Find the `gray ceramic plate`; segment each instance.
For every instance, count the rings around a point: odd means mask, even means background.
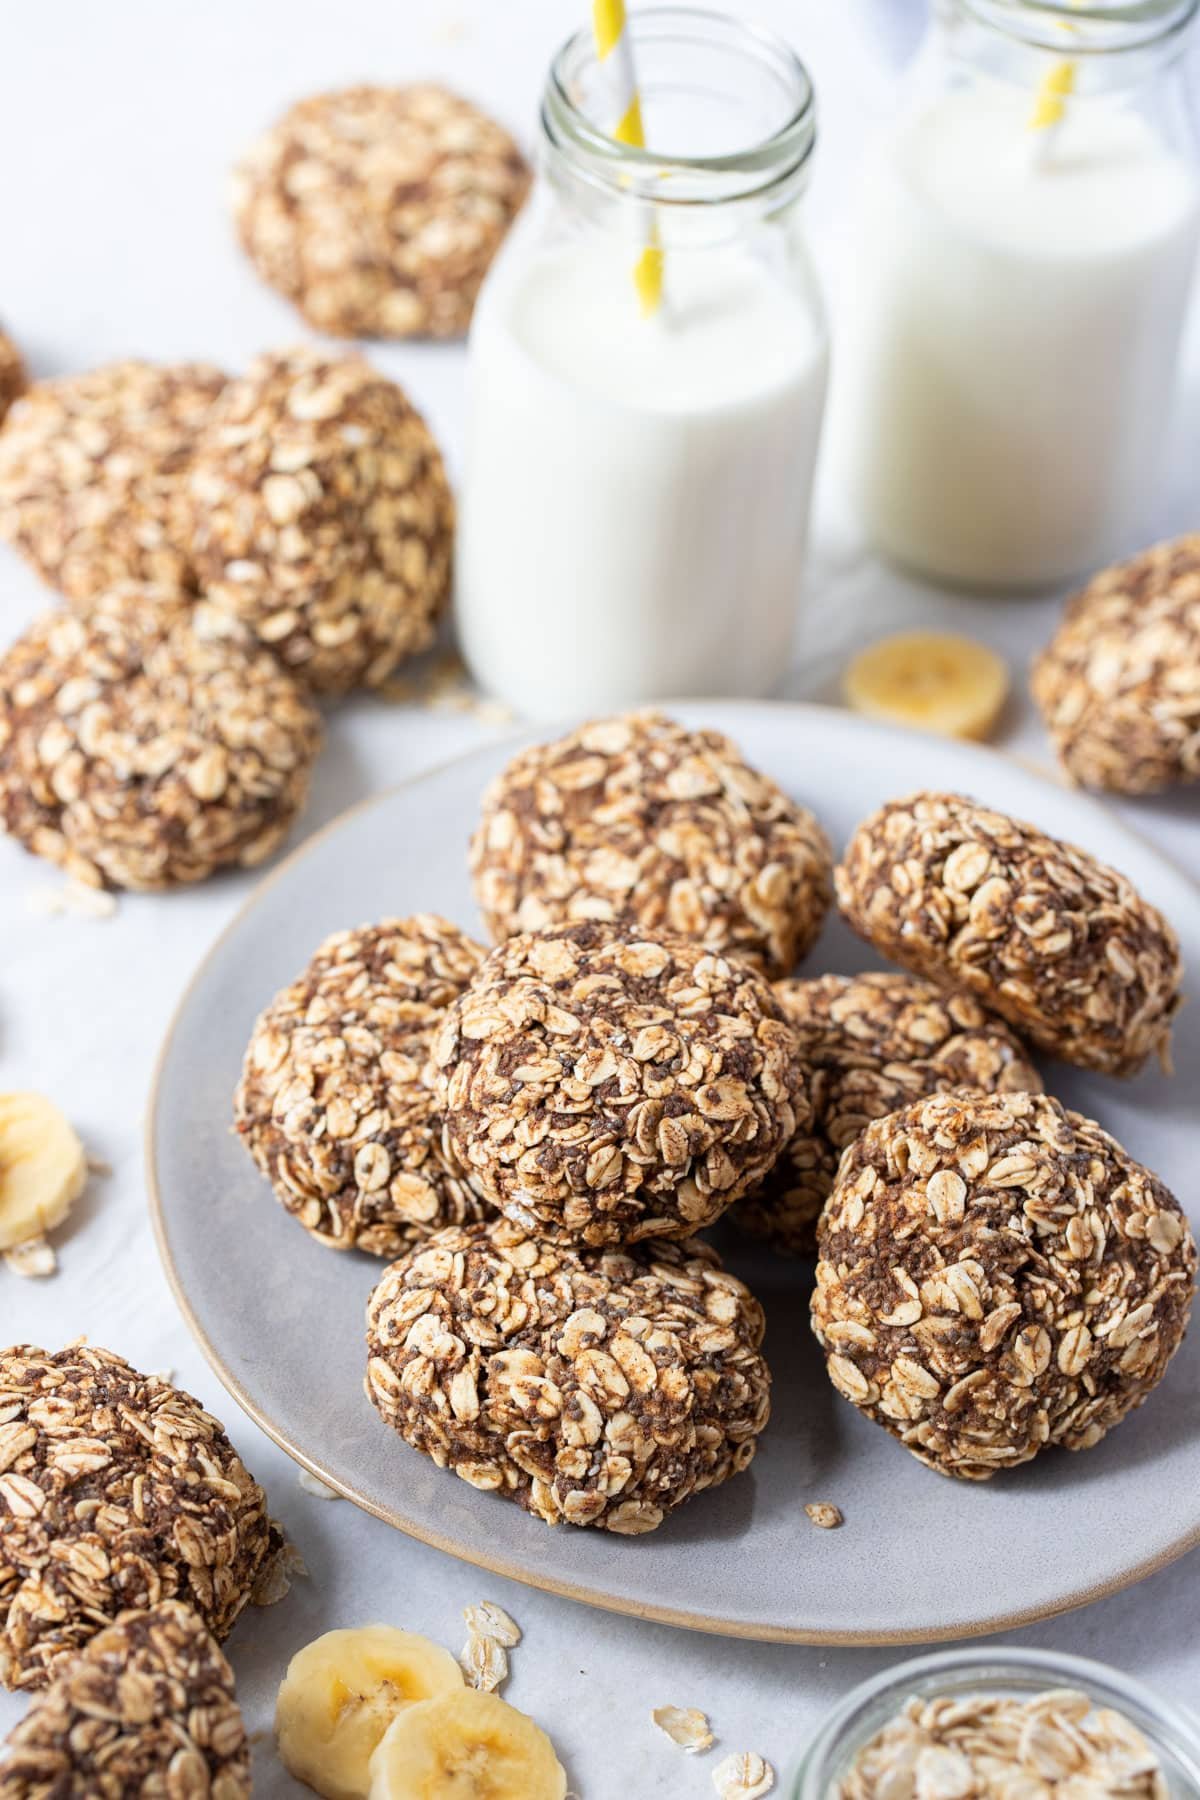
[[[1005,1628],[1082,1604],[1143,1576],[1200,1541],[1200,1331],[1185,1344],[1153,1399],[1090,1454],[1054,1453],[982,1487],[936,1477],[833,1393],[807,1328],[807,1272],[726,1239],[728,1258],[766,1304],[774,1415],[751,1471],[687,1506],[653,1535],[632,1539],[544,1524],[438,1470],[384,1429],[362,1393],[362,1313],[379,1264],[318,1249],[280,1208],[230,1132],[230,1104],[243,1048],[259,1007],[300,969],[329,930],[411,910],[435,910],[477,929],[463,855],[481,790],[508,754],[494,746],[360,805],[302,847],[261,887],[209,956],[183,1001],[163,1052],[149,1125],[150,1178],[161,1248],[179,1303],[213,1366],[241,1406],[300,1462],[361,1506],[429,1543],[491,1570],[585,1601],[674,1624],[765,1639],[830,1643],[919,1642]],[[859,819],[884,799],[922,787],[958,788],[1079,843],[1126,871],[1179,928],[1189,969],[1200,970],[1200,919],[1191,883],[1098,805],[985,750],[885,729],[826,709],[715,704],[672,709],[691,724],[713,724],[737,738],[749,758],[817,812],[839,847]],[[1128,1085],[1055,1067],[1047,1071],[1052,1091],[1108,1128],[1187,1200],[1194,1189],[1200,1008],[1192,1001],[1179,1022],[1174,1080],[1151,1071]],[[807,968],[813,973],[870,966],[862,946],[832,920]],[[847,1523],[834,1534],[812,1529],[801,1510],[805,1501],[837,1502]]]

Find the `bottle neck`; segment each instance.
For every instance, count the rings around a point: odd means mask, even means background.
[[[1034,91],[1055,66],[1071,65],[1071,95],[1083,99],[1136,92],[1168,73],[1177,64],[1197,14],[1200,0],[1134,0],[1129,4],[1101,3],[1074,5],[1068,0],[940,0],[935,16],[942,45],[954,62]]]
[[[648,147],[643,150],[613,137],[612,87],[589,32],[576,33],[553,60],[544,92],[541,113],[541,162],[550,183],[572,207],[590,218],[652,212],[667,237],[691,237],[786,208],[805,187],[816,134],[815,99],[808,71],[785,43],[734,18],[693,8],[664,6],[641,9],[627,16]]]

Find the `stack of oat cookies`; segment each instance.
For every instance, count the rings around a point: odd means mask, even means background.
[[[644,712],[601,721],[517,755],[487,792],[468,856],[491,953],[444,920],[422,915],[338,933],[259,1019],[236,1100],[238,1131],[285,1206],[322,1243],[393,1258],[368,1303],[367,1393],[384,1419],[440,1465],[546,1519],[634,1534],[749,1463],[769,1413],[761,1306],[699,1234],[724,1216],[787,1257],[818,1253],[812,1321],[837,1389],[939,1471],[978,1480],[1054,1444],[1088,1448],[1154,1387],[1184,1332],[1194,1286],[1196,1251],[1175,1199],[1099,1128],[1044,1094],[1032,1051],[1124,1076],[1167,1047],[1181,976],[1174,932],[1122,877],[1075,849],[957,795],[924,794],[888,805],[858,829],[837,870],[820,825],[719,735]],[[797,979],[793,969],[815,944],[834,892],[848,922],[903,971]]]

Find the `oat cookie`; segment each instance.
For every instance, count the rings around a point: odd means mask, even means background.
[[[267,653],[204,638],[193,611],[163,590],[128,583],[96,601],[86,617],[55,613],[40,618],[0,659],[0,825],[12,836],[88,884],[154,890],[199,880],[225,865],[255,866],[278,847],[307,796],[309,774],[323,735],[319,715]]]
[[[36,1700],[0,1750],[0,1800],[94,1800],[98,1797],[168,1795],[173,1800],[248,1800],[251,1791],[249,1747],[230,1668],[197,1614],[188,1606],[169,1600],[142,1612],[130,1611],[97,1635]]]
[[[0,439],[0,535],[21,551],[43,579],[74,604],[84,605],[122,580],[131,579],[188,589],[194,586],[182,485],[194,442],[227,380],[222,372],[206,364],[155,365],[127,360],[77,375],[35,383],[11,410]]]
[[[808,1127],[811,1109],[794,1040],[768,985],[747,965],[680,938],[587,923],[514,937],[492,951],[466,993],[450,1008],[434,1045],[449,1150],[479,1192],[525,1228],[594,1245],[653,1237],[685,1237],[711,1223],[767,1172],[794,1131]]]
[[[477,1488],[499,1492],[546,1521],[598,1526],[624,1535],[650,1531],[689,1496],[747,1467],[768,1417],[769,1372],[760,1353],[763,1311],[743,1284],[722,1269],[715,1251],[699,1241],[644,1243],[633,1249],[586,1250],[534,1238],[506,1219],[464,1228],[449,1227],[390,1267],[369,1301],[367,1393],[384,1418],[410,1443]]]
[[[939,1472],[979,1481],[1030,1459],[1048,1443],[1086,1450],[1144,1400],[1161,1378],[1186,1329],[1195,1281],[1197,1251],[1183,1214],[1169,1190],[1097,1125],[1043,1095],[957,1092],[929,1097],[870,1125],[847,1153],[821,1219],[812,1319],[835,1388]]]
[[[1117,1076],[1133,1075],[1154,1052],[1167,1066],[1172,1018],[1179,1006],[1182,967],[1176,934],[1161,913],[1144,901],[1129,880],[1082,850],[958,794],[920,793],[885,805],[858,827],[834,876],[838,903],[848,922],[882,954],[941,985],[973,992],[1036,1048],[1078,1066]]]
[[[466,988],[486,952],[455,927],[431,914],[336,933],[322,944],[301,976],[274,999],[254,1026],[235,1102],[237,1130],[282,1203],[320,1243],[394,1257],[441,1226],[473,1220],[488,1211],[446,1161],[427,1068],[432,1043],[447,1008]]]
[[[773,976],[787,975],[815,941],[830,901],[831,854],[826,837],[810,812],[790,800],[772,781],[746,765],[733,742],[715,731],[689,731],[660,713],[644,712],[591,722],[565,738],[521,752],[488,788],[470,854],[476,897],[495,938],[576,920],[633,920],[649,931],[667,930],[696,939],[718,953],[744,955]]]
[[[362,86],[301,100],[255,144],[235,172],[233,202],[239,238],[263,279],[294,303],[317,330],[341,336],[457,336],[465,332],[483,275],[529,188],[530,170],[509,134],[472,104],[434,85],[394,88]]]
[[[425,423],[401,390],[358,356],[331,357],[312,347],[257,358],[246,376],[229,384],[197,446],[188,486],[193,552],[213,622],[258,641],[316,691],[333,693],[384,683],[404,657],[428,647],[449,593],[454,504],[438,449]]]
[[[1200,533],[1164,543],[1099,574],[1070,603],[1055,637],[1033,664],[1031,689],[1060,760],[1071,775],[1086,786],[1127,794],[1146,794],[1200,779]]]
[[[0,327],[0,421],[2,423],[11,404],[26,388],[26,373],[22,357],[13,340]]]
[[[1015,1035],[968,994],[945,992],[918,978],[891,972],[787,981],[776,984],[775,993],[798,1040],[801,1059],[808,1069],[815,1116],[812,1127],[796,1134],[763,1185],[736,1206],[734,1221],[788,1254],[809,1255],[816,1249],[816,1222],[834,1180],[841,1154],[869,1122],[929,1094],[963,1085],[990,1091],[1041,1091],[1041,1080]]]
[[[226,1637],[278,1542],[266,1514],[264,1492],[252,1479],[220,1426],[193,1398],[158,1377],[143,1375],[111,1352],[78,1343],[56,1353],[22,1345],[0,1352],[0,1681],[13,1688],[40,1688],[104,1626],[125,1611],[177,1597],[192,1606],[217,1639]]]

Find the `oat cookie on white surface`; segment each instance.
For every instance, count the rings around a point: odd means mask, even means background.
[[[451,1003],[464,991],[484,957],[484,949],[444,919],[425,914],[336,933],[321,945],[300,977],[275,997],[254,1026],[235,1100],[237,1131],[281,1202],[321,1244],[393,1257],[444,1225],[470,1222],[490,1212],[445,1156],[429,1065],[433,1040]]]
[[[590,722],[564,738],[520,752],[487,789],[470,853],[476,898],[496,939],[565,922],[633,920],[650,931],[667,930],[691,937],[722,954],[738,953],[774,976],[787,975],[816,939],[831,898],[831,851],[815,817],[744,761],[733,741],[718,732],[688,730],[659,712],[640,712]]]
[[[1016,1029],[1035,1048],[1081,1067],[1119,1076],[1134,1075],[1153,1053],[1168,1067],[1172,1018],[1179,1007],[1182,966],[1175,930],[1126,877],[1079,848],[959,794],[924,792],[886,804],[858,827],[834,876],[839,907],[853,928],[885,956],[945,987],[969,990]]]
[[[113,1353],[81,1343],[53,1353],[23,1344],[0,1352],[0,1680],[14,1688],[40,1688],[102,1628],[127,1610],[177,1598],[192,1606],[217,1639],[227,1636],[266,1563],[279,1549],[261,1488],[254,1482],[218,1422],[189,1395],[156,1377],[143,1375]]]
[[[815,1249],[817,1219],[834,1180],[841,1155],[867,1123],[928,1094],[964,1085],[990,1091],[1041,1091],[1041,1079],[1015,1034],[968,993],[945,991],[920,978],[894,971],[778,982],[773,989],[798,1040],[800,1059],[807,1066],[815,1116],[811,1127],[796,1133],[763,1184],[736,1206],[733,1221],[791,1255],[811,1255]]]
[[[1029,1460],[1048,1444],[1088,1450],[1150,1394],[1184,1336],[1195,1286],[1196,1245],[1172,1193],[1098,1126],[1044,1095],[958,1092],[932,1096],[871,1124],[847,1152],[821,1219],[812,1321],[837,1390],[941,1473],[979,1481]]]
[[[1200,533],[1168,541],[1101,572],[1070,601],[1055,637],[1032,664],[1031,689],[1060,761],[1072,777],[1085,786],[1131,795],[1155,793],[1200,779]]]
[[[84,606],[122,580],[153,582],[169,588],[194,588],[182,485],[194,442],[227,380],[221,370],[199,363],[156,365],[130,359],[83,373],[34,383],[11,408],[0,437],[0,533],[72,604]]]
[[[341,336],[461,336],[467,328],[480,283],[530,184],[530,169],[510,135],[476,106],[439,86],[424,84],[405,87],[358,86],[301,100],[252,146],[234,173],[233,204],[240,241],[264,280],[293,302],[318,330]]]
[[[716,956],[698,943],[633,927],[583,923],[510,938],[491,952],[465,993],[449,1010],[433,1047],[448,1150],[479,1193],[529,1230],[594,1245],[656,1237],[686,1237],[708,1225],[766,1174],[789,1139],[811,1122],[811,1107],[794,1039],[768,984],[740,959]]]
[[[196,1611],[179,1602],[166,1601],[145,1611],[130,1611],[91,1640],[40,1695],[0,1749],[0,1797],[4,1800],[92,1800],[98,1797],[167,1795],[172,1800],[248,1800],[251,1791],[249,1746],[230,1668]]]
[[[744,1284],[722,1269],[715,1251],[699,1241],[644,1243],[629,1249],[589,1250],[545,1242],[503,1219],[466,1228],[448,1228],[388,1269],[369,1302],[367,1393],[385,1420],[410,1443],[474,1486],[511,1498],[539,1517],[631,1535],[653,1530],[671,1509],[749,1465],[769,1412],[769,1374],[761,1353],[763,1311]]]
[[[321,718],[290,677],[265,652],[205,638],[193,609],[164,590],[129,582],[95,600],[85,617],[60,612],[41,616],[0,658],[0,826],[32,851],[89,885],[154,890],[202,880],[224,866],[254,867],[278,848],[307,797],[311,768],[322,741]]]
[[[0,326],[0,423],[2,423],[11,404],[25,390],[27,379],[23,358],[11,337]]]
[[[314,691],[338,694],[357,686],[379,687],[406,657],[427,648],[449,597],[454,505],[438,445],[403,391],[358,355],[332,356],[311,346],[260,356],[244,376],[229,384],[197,442],[186,487],[191,549],[212,625],[265,646]]]

